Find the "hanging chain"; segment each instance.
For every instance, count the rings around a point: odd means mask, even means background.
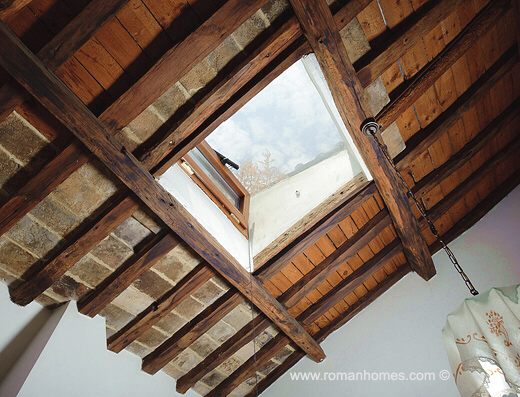
[[[377,136],[377,132],[381,128],[374,119],[368,119],[362,126],[362,130],[363,134],[374,138],[381,152],[384,156],[388,163],[395,172],[407,190],[407,195],[413,200],[414,204],[423,218],[425,219],[432,234],[435,236],[455,268],[460,275],[472,295],[478,295],[478,291],[474,287],[469,278],[465,273],[452,251],[443,241],[433,223],[426,213],[426,210],[423,204],[418,200],[401,174],[396,167],[393,161],[387,151],[386,147],[382,144]]]

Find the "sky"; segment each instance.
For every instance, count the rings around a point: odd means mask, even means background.
[[[272,82],[229,119],[218,127],[206,140],[213,148],[232,160],[239,163],[249,160],[256,162],[263,159],[262,153],[268,149],[275,164],[282,172],[290,172],[300,163],[304,164],[314,159],[316,155],[330,150],[342,140],[321,98],[309,77],[301,61],[298,61]]]

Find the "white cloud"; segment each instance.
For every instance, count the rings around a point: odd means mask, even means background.
[[[292,171],[297,164],[309,162],[318,154],[332,149],[341,139],[318,93],[309,78],[302,64],[297,62],[250,101],[229,120],[221,125],[217,130],[208,137],[208,142],[217,150],[236,161],[243,161],[247,159],[258,161],[262,159],[262,154],[267,148],[276,161],[275,165],[285,171]]]

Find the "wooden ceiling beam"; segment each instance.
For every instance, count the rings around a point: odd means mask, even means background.
[[[228,345],[223,345],[217,349],[201,363],[194,368],[186,375],[180,378],[177,382],[177,390],[182,393],[186,392],[190,388],[199,380],[217,366],[224,361],[250,341],[264,329],[267,325],[257,318],[249,324],[245,326],[228,340]],[[372,258],[352,275],[356,279],[352,284],[350,276],[343,281],[349,283],[347,288],[356,283],[363,282],[374,272],[380,267],[387,263],[398,252],[402,251],[402,247],[398,239],[386,247]],[[386,226],[390,224],[387,211],[381,211],[377,216],[373,218],[353,236],[349,239],[351,248],[357,242],[367,236],[366,241],[363,242],[363,246],[377,235]],[[296,318],[301,322],[308,323],[310,317],[314,316],[313,309],[320,310],[322,305],[329,305],[331,301],[336,297],[329,299],[322,298],[312,306],[313,310],[307,310]],[[285,303],[298,293],[300,286],[297,288],[291,288],[278,299],[286,307],[290,307]],[[330,270],[329,266],[322,266],[327,275],[336,270],[335,265],[330,266],[334,269]],[[338,287],[333,289],[330,293],[342,294],[344,288]],[[252,324],[256,322],[260,324],[253,329]],[[272,274],[266,274],[267,279],[261,278],[265,282]],[[343,264],[345,260],[340,260],[336,263]],[[357,252],[359,247],[352,250]],[[344,218],[338,218],[337,221],[341,220]],[[313,288],[320,284],[316,283]],[[356,280],[359,275],[360,280]]]
[[[397,233],[403,244],[405,254],[414,271],[426,280],[434,276],[435,270],[432,260],[416,219],[410,207],[402,185],[395,173],[385,159],[373,137],[364,136],[361,130],[361,125],[373,117],[370,107],[365,97],[364,90],[356,76],[334,21],[325,0],[314,1],[304,0],[290,0],[303,30],[312,47],[327,81],[337,108],[343,120],[370,172],[393,220]]]
[[[255,278],[251,278],[249,274],[212,236],[208,234],[195,218],[180,205],[153,177],[132,154],[127,151],[73,93],[32,54],[12,31],[4,24],[0,22],[0,65],[72,132],[132,191],[169,227],[220,273],[227,280],[249,299],[314,360],[321,361],[325,358],[324,352],[303,328],[267,291]]]
[[[277,299],[289,308],[294,306],[309,293],[321,285],[329,276],[335,272],[385,229],[393,223],[386,209],[382,210],[364,225],[350,238],[342,244],[333,252],[297,281],[286,291]]]
[[[159,140],[150,147],[142,149],[144,163],[157,163],[166,157],[168,158],[155,173],[161,174],[204,139],[221,123],[241,107],[267,84],[263,83],[260,89],[248,84],[261,74],[265,75],[273,64],[286,57],[295,61],[310,50],[307,42],[301,45],[297,44],[303,36],[296,17],[292,17],[255,51],[228,74],[179,121],[170,126]],[[424,7],[419,18],[415,18],[390,37],[382,53],[375,61],[374,69],[388,69],[394,62],[393,57],[401,57],[404,53],[401,48],[402,43],[414,43],[421,38],[416,33],[433,28],[433,23],[456,9],[451,0],[443,0],[431,6]],[[372,1],[365,0],[351,0],[334,12],[334,18],[339,30],[344,27]],[[243,88],[254,91],[245,101],[239,91]],[[366,72],[362,83],[365,88],[373,81],[366,78]],[[271,82],[280,72],[268,79],[267,83]],[[367,65],[368,70],[373,66]],[[217,116],[218,122],[213,121]],[[226,116],[221,115],[225,111]]]
[[[375,190],[375,188],[368,186],[363,191],[367,194],[361,194],[359,199],[347,201],[347,205],[342,206],[338,216],[334,211],[323,223],[319,222],[319,229],[323,231],[324,224],[328,227],[332,227],[362,205],[362,203],[372,196]],[[190,325],[183,328],[182,333],[172,336],[171,341],[181,340],[184,334],[188,334],[193,335],[193,330],[199,322],[210,317],[212,322],[215,323],[219,321],[227,312],[222,312],[222,308],[228,307],[229,303],[228,301],[235,298],[235,295],[230,295],[227,300],[224,299],[214,304],[210,315],[204,314],[198,315],[194,321],[190,322]],[[244,338],[239,334],[232,337],[232,346],[238,346],[237,350],[247,343],[247,338],[252,336],[253,332],[260,332],[257,327],[254,331],[252,330]],[[256,271],[254,274],[262,283],[266,282],[276,274],[277,272]],[[370,228],[372,227],[372,223],[366,226],[363,233],[366,232],[371,236]],[[228,358],[228,354],[234,354],[224,350],[219,350],[218,357],[221,357],[225,351]],[[174,358],[182,350],[175,350],[172,354],[170,360]],[[210,366],[205,366],[205,374],[211,370],[207,370]],[[192,380],[198,377],[192,373],[191,378]],[[234,306],[237,306],[241,301],[237,301]],[[286,294],[287,299],[292,295]],[[131,342],[131,340],[127,340],[127,344]],[[167,344],[173,346],[173,342]],[[197,339],[192,337],[191,341]],[[164,361],[165,366],[168,361]],[[296,293],[295,289],[292,293]]]
[[[472,227],[481,219],[496,205],[520,184],[520,170],[517,170],[503,182],[490,194],[443,235],[441,237],[446,244],[450,243]],[[441,244],[437,241],[428,246],[432,255],[441,250],[442,248]]]
[[[497,82],[518,63],[519,57],[516,45],[514,45],[473,84],[430,124],[425,128],[413,135],[406,143],[406,149],[397,156],[394,160],[399,170],[405,169],[441,137],[448,132],[453,125],[459,120],[482,99]]]
[[[31,302],[53,284],[71,268],[82,258],[96,245],[114,230],[138,208],[139,202],[132,196],[126,198],[118,197],[114,197],[113,200],[119,203],[117,206],[106,209],[102,214],[98,216],[93,226],[75,233],[73,238],[70,238],[70,243],[63,248],[52,260],[35,270],[30,269],[29,274],[18,286],[10,290],[11,299],[14,303],[25,306]]]
[[[520,98],[518,98],[512,103],[484,129],[476,136],[468,142],[455,154],[446,162],[419,180],[412,188],[412,192],[419,196],[424,196],[431,190],[460,169],[471,160],[471,158],[485,147],[501,132],[503,128],[510,124],[514,119],[520,115]]]
[[[415,12],[395,29],[390,34],[383,44],[382,48],[375,48],[370,52],[376,55],[364,60],[362,66],[355,65],[357,71],[356,73],[363,87],[366,88],[411,49],[427,34],[451,14],[455,12],[463,1],[461,0],[436,0],[428,2]]]
[[[260,350],[237,369],[229,376],[225,378],[222,382],[206,395],[206,397],[214,397],[227,396],[237,387],[243,382],[250,377],[251,373],[255,372],[257,367],[260,367],[264,365],[281,349],[287,345],[290,341],[284,334],[279,333],[264,346]]]
[[[492,26],[508,11],[510,2],[507,0],[493,0],[473,18],[463,30],[431,61],[407,84],[407,88],[394,100],[383,109],[376,117],[377,122],[381,125],[383,130],[387,128],[406,110],[414,103],[464,54],[474,45],[476,41],[489,31]]]
[[[461,183],[456,188],[451,191],[438,202],[426,211],[427,214],[433,222],[437,221],[443,216],[458,202],[468,194],[472,190],[487,176],[493,172],[497,167],[501,163],[514,155],[518,156],[518,152],[520,147],[520,136],[517,136],[516,138],[490,158]],[[421,224],[426,228],[426,222],[421,220]]]
[[[359,208],[374,195],[376,191],[375,184],[369,183],[361,189],[357,189],[351,194],[344,199],[343,203],[320,220],[311,228],[299,236],[280,252],[269,260],[264,266],[254,273],[262,280],[269,280],[310,247],[316,243],[319,239],[340,222],[349,216]]]
[[[142,370],[153,375],[166,365],[185,349],[215,325],[219,320],[230,312],[241,303],[245,300],[242,295],[231,288],[229,291],[224,294],[185,325],[171,337],[164,342],[152,352],[143,358],[142,366]],[[210,315],[215,312],[217,315]]]
[[[197,266],[184,277],[171,289],[167,292],[159,299],[138,315],[120,330],[109,338],[107,342],[107,348],[117,354],[168,314],[201,286],[217,274],[205,261]]]
[[[180,120],[169,127],[161,139],[146,150],[149,154],[144,154],[144,162],[157,163],[168,155],[168,158],[156,172],[161,174],[190,150],[196,146],[211,133],[214,129],[287,68],[311,50],[308,44],[304,39],[297,17],[292,16],[262,44],[228,73]],[[338,24],[345,26],[372,1],[366,0],[351,0],[336,11],[335,18]]]
[[[289,67],[299,60],[302,56],[310,52],[310,48],[307,41],[294,43],[295,48],[290,47],[269,63],[266,67],[235,94],[221,107],[216,110],[196,131],[185,139],[179,142],[170,152],[165,154],[163,159],[153,170],[154,174],[158,175],[162,174],[188,152],[199,144],[212,132],[221,124],[228,119],[264,88]]]
[[[158,98],[168,89],[215,49],[229,36],[265,4],[268,0],[228,0],[199,27],[181,42],[175,45],[161,57],[145,75],[119,98],[115,102],[107,113],[105,121],[110,129],[118,131],[127,125]]]
[[[399,253],[403,251],[400,240],[396,239],[387,245],[361,266],[348,276],[316,302],[305,310],[301,316],[305,318],[304,325],[310,325],[318,319],[357,288],[378,271]]]
[[[158,234],[144,247],[137,253],[119,267],[93,291],[78,302],[78,309],[80,313],[93,317],[106,307],[106,306],[126,289],[146,271],[178,245],[182,241],[168,230]]]
[[[411,269],[408,264],[404,264],[391,274],[368,293],[362,297],[352,305],[343,313],[327,326],[321,329],[315,336],[320,343],[333,332],[340,328],[356,315],[366,308],[374,301],[411,271]],[[246,397],[253,397],[262,392],[297,363],[304,355],[299,351],[295,351],[279,366],[258,383],[257,388],[252,390]]]
[[[271,322],[261,313],[238,331],[210,354],[200,363],[176,381],[176,388],[177,392],[184,394],[203,377],[231,357],[235,353],[270,326]]]
[[[83,10],[80,14],[76,17],[47,44],[36,55],[47,68],[54,72],[76,53],[87,41],[91,39],[98,30],[120,10],[127,4],[129,0],[92,0]],[[0,87],[0,122],[1,122],[27,99],[28,94],[21,86],[14,81],[9,82]]]
[[[0,236],[5,233],[29,212],[42,200],[55,189],[77,169],[77,164],[86,162],[89,156],[82,144],[78,142],[74,142],[68,146],[38,172],[37,177],[32,178],[20,189],[6,200],[0,208]]]
[[[0,20],[7,21],[15,15],[19,11],[24,7],[29,4],[33,0],[3,0],[0,4]]]

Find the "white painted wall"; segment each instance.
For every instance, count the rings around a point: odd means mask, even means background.
[[[75,302],[47,314],[48,321],[40,323],[40,332],[29,342],[17,339],[16,335],[23,331],[25,325],[30,324],[42,309],[38,304],[32,304],[25,308],[17,306],[9,301],[7,288],[1,283],[0,292],[0,307],[2,311],[2,318],[10,321],[2,321],[0,328],[0,358],[7,346],[22,343],[26,348],[14,365],[15,376],[11,370],[0,384],[0,397],[32,397],[36,396],[69,397],[116,396],[135,397],[149,396],[158,397],[182,396],[175,391],[175,380],[161,371],[153,376],[140,371],[142,359],[126,351],[116,354],[107,350],[104,318],[98,316],[94,319],[78,314]],[[29,361],[34,361],[30,366],[27,377],[24,382],[23,370]],[[184,396],[192,397],[199,395],[189,390]],[[12,392],[14,386],[20,390],[18,394]],[[15,371],[21,367],[22,371]]]
[[[249,228],[254,228],[253,239],[253,255],[257,254],[309,212],[352,179],[361,169],[349,151],[345,149],[334,155],[298,173],[251,197],[249,221]]]
[[[454,380],[443,381],[438,379],[439,370],[450,370],[441,334],[447,314],[453,310],[466,298],[470,296],[461,279],[442,251],[433,256],[438,274],[428,284],[413,273],[407,276],[343,327],[328,337],[322,345],[327,357],[325,361],[318,365],[306,358],[302,360],[265,392],[264,396],[350,396],[354,397],[381,396],[389,397],[416,396],[459,396]],[[484,291],[494,286],[506,286],[520,283],[520,243],[520,188],[518,187],[471,229],[450,245],[468,275],[478,290]],[[437,376],[437,381],[291,381],[290,374],[298,371],[341,372],[434,372]]]
[[[249,271],[250,267],[249,252],[249,244],[247,239],[243,235],[217,206],[195,183],[177,164],[171,167],[159,178],[159,182],[169,193],[173,195],[188,212],[193,215],[196,219],[243,267]]]

